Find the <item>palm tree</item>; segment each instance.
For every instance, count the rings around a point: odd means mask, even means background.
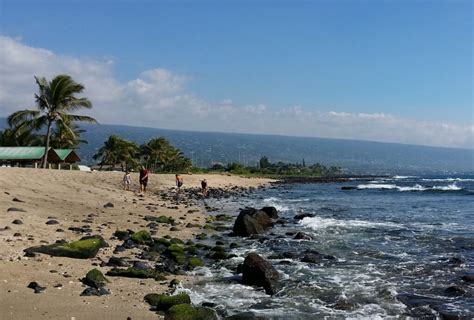
[[[71,121],[66,116],[61,122],[57,123],[56,128],[52,130],[50,141],[50,145],[54,148],[62,149],[65,148],[75,148],[81,143],[87,144],[87,141],[80,139],[80,134],[85,132],[86,130],[80,128],[78,124]]]
[[[169,144],[166,139],[159,137],[161,138],[156,138],[152,139],[145,144],[140,147],[141,155],[145,158],[147,163],[147,167],[151,169],[152,172],[156,172],[158,164],[161,168],[164,163],[163,155]]]
[[[94,161],[100,159],[100,170],[104,164],[113,165],[115,169],[115,165],[119,162],[121,164],[122,168],[127,167],[130,165],[135,166],[138,164],[138,160],[136,158],[139,148],[135,143],[124,140],[119,137],[115,135],[111,135],[104,143],[104,144],[93,157]]]
[[[38,146],[42,145],[44,140],[41,136],[33,134],[28,131],[26,131],[20,134],[15,130],[11,128],[7,128],[0,132],[0,146]]]
[[[68,127],[66,119],[72,122],[77,121],[84,121],[93,123],[97,120],[87,116],[70,114],[68,113],[82,108],[86,108],[90,109],[92,106],[91,102],[86,98],[77,98],[76,94],[82,93],[84,89],[83,85],[75,82],[69,75],[58,75],[49,82],[44,78],[34,77],[39,88],[39,93],[35,95],[37,110],[22,110],[14,113],[8,117],[8,124],[15,129],[18,135],[26,131],[33,132],[41,129],[46,126],[47,129],[44,141],[45,153],[43,160],[43,168],[46,168],[47,162],[47,155],[49,147],[51,135],[51,131],[53,124],[59,124]]]

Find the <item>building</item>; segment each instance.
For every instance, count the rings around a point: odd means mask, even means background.
[[[41,166],[45,152],[45,147],[0,147],[0,164],[3,165],[26,167],[32,167],[36,168]],[[80,159],[73,149],[56,149],[50,148],[48,151],[48,155],[47,159],[49,168],[53,165],[59,169],[61,169],[61,164],[69,164],[69,169],[71,169],[73,164],[80,162]]]

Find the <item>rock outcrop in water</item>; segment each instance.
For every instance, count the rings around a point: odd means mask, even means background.
[[[260,210],[253,208],[246,208],[241,210],[234,224],[233,229],[233,233],[238,236],[246,237],[255,234],[261,234],[267,229],[273,226],[274,222],[273,219],[278,218],[277,210],[273,207],[265,207]]]
[[[257,254],[257,253],[252,252],[247,255],[244,261],[242,268],[242,280],[245,284],[258,286],[264,288],[266,293],[272,295],[276,293],[279,290],[280,286],[279,280],[280,276],[277,270],[273,266],[272,264]]]

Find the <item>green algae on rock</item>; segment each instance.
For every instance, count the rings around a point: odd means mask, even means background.
[[[176,295],[170,295],[160,294],[150,293],[152,294],[147,294],[144,298],[147,303],[156,308],[157,311],[166,311],[175,305],[182,304],[190,304],[191,302],[189,295],[185,293],[180,293]]]
[[[87,285],[98,289],[105,286],[108,281],[100,270],[99,270],[95,268],[91,270],[86,274],[86,275],[81,281],[85,284]]]
[[[92,258],[96,256],[100,248],[106,247],[108,246],[104,239],[100,236],[91,236],[89,237],[84,237],[77,241],[68,243],[57,243],[49,245],[44,245],[31,247],[24,250],[24,252],[28,255],[35,253],[40,253],[47,254],[51,256],[69,257],[79,259],[87,259]]]
[[[219,319],[216,312],[212,309],[205,307],[194,307],[189,304],[179,304],[171,307],[167,312],[165,316],[165,320],[217,320]]]
[[[131,240],[139,244],[153,244],[153,240],[150,233],[147,231],[145,230],[143,230],[132,234],[131,236]]]

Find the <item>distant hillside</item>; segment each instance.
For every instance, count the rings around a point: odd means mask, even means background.
[[[161,136],[166,138],[183,151],[197,166],[206,167],[213,162],[219,162],[226,163],[235,161],[250,164],[256,164],[260,157],[265,155],[273,162],[281,161],[286,162],[302,162],[303,157],[307,165],[318,162],[327,165],[337,165],[348,169],[354,173],[373,173],[378,174],[387,173],[408,174],[412,173],[461,172],[474,172],[474,150],[466,149],[444,148],[351,140],[263,135],[181,131],[118,125],[93,125],[87,124],[82,126],[87,131],[81,136],[90,143],[81,146],[78,151],[84,163],[93,163],[92,156],[110,134],[115,134],[129,140],[141,143],[154,137]],[[5,127],[5,119],[1,119],[0,127]]]

